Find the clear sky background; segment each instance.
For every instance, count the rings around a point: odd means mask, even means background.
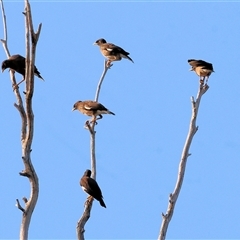
[[[240,80],[239,66],[240,26],[240,3],[207,1],[150,2],[126,1],[122,2],[60,1],[31,1],[32,12],[35,30],[39,23],[43,24],[37,49],[36,64],[46,82],[35,78],[35,89],[33,103],[35,118],[35,125],[32,158],[40,183],[40,194],[32,219],[29,232],[29,239],[76,239],[76,225],[83,212],[86,195],[79,186],[79,180],[86,169],[90,167],[89,132],[83,127],[87,117],[76,111],[70,112],[75,101],[94,99],[96,87],[103,70],[104,59],[94,42],[101,37],[129,51],[134,64],[126,59],[116,63],[108,72],[102,86],[99,101],[117,115],[105,115],[96,127],[97,180],[102,190],[107,209],[102,208],[95,200],[90,218],[85,227],[85,239],[157,239],[162,219],[161,214],[167,210],[169,194],[173,191],[176,181],[179,161],[188,130],[191,113],[190,96],[196,96],[198,89],[198,76],[190,70],[187,60],[191,58],[200,59],[213,63],[215,72],[210,76],[209,89],[202,99],[197,122],[199,129],[192,143],[183,185],[167,235],[167,239],[240,239],[240,135],[239,130],[240,116],[239,112]],[[15,206],[15,198],[29,197],[29,180],[19,175],[23,168],[21,156],[20,133],[21,121],[18,111],[14,108],[15,96],[12,90],[8,70],[1,74],[0,89],[0,132],[1,159],[0,176],[0,204],[1,208],[0,227],[0,239],[18,239],[22,214]],[[11,54],[25,54],[24,1],[4,1],[8,30],[8,44]],[[3,47],[0,54],[2,60],[7,59]],[[0,23],[0,38],[3,38],[3,29]],[[16,74],[17,80],[21,80],[23,76]],[[19,90],[24,91],[24,83]]]

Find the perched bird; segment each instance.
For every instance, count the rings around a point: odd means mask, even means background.
[[[114,61],[119,61],[123,58],[125,58],[133,62],[133,60],[127,55],[131,54],[127,52],[123,49],[122,48],[111,43],[107,43],[106,40],[101,38],[102,39],[97,40],[94,44],[94,45],[98,45],[100,48],[100,52],[101,50],[102,55],[108,59],[108,65],[109,65]]]
[[[207,83],[208,79],[212,72],[214,72],[212,64],[202,60],[189,59],[188,62],[192,67],[190,70],[193,71],[195,71],[198,76],[200,76],[200,81],[204,81],[206,77],[206,81]]]
[[[25,58],[22,56],[18,54],[17,55],[13,55],[8,59],[3,61],[2,64],[2,73],[5,69],[9,68],[17,72],[23,76],[23,80],[20,81],[17,85],[18,85],[24,81],[25,79]],[[34,68],[34,74],[39,78],[43,80],[44,80],[40,74],[40,73],[36,67],[35,65]]]
[[[84,173],[84,174],[80,181],[80,184],[83,190],[84,191],[94,198],[98,201],[99,201],[101,206],[106,208],[106,206],[103,200],[103,198],[101,190],[96,181],[92,178],[91,177],[91,171],[87,169]]]
[[[95,101],[87,100],[89,101],[79,101],[74,104],[72,111],[77,110],[78,110],[82,113],[88,116],[94,117],[92,118],[94,119],[90,122],[94,122],[97,120],[102,118],[102,114],[110,114],[115,115],[114,113],[110,111],[100,103],[99,103]],[[99,118],[96,117],[99,116]]]

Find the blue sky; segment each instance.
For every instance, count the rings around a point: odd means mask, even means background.
[[[97,180],[102,190],[107,209],[102,208],[98,202],[94,202],[90,218],[85,227],[85,239],[156,239],[161,225],[161,213],[166,211],[169,194],[173,191],[176,181],[179,161],[187,133],[191,114],[190,96],[196,96],[198,88],[198,76],[190,70],[187,60],[191,58],[200,59],[213,63],[215,72],[210,76],[208,92],[203,96],[197,122],[199,130],[195,136],[190,151],[184,182],[167,235],[167,239],[209,239],[240,238],[239,218],[240,178],[239,91],[240,87],[239,76],[240,5],[236,2],[128,2],[52,1],[31,1],[35,30],[40,21],[43,25],[37,49],[36,64],[46,82],[36,79],[33,104],[35,119],[35,131],[33,144],[32,159],[40,181],[40,190],[39,199],[32,218],[29,234],[29,239],[76,239],[76,224],[82,213],[86,195],[79,186],[79,180],[85,170],[90,167],[89,132],[83,128],[87,117],[77,112],[70,112],[75,101],[94,99],[97,84],[103,69],[104,58],[93,42],[101,38],[120,46],[129,52],[135,64],[125,59],[117,63],[108,71],[102,86],[99,101],[117,115],[105,115],[96,127]],[[1,76],[0,105],[1,113],[0,124],[1,166],[0,171],[1,209],[0,239],[18,239],[22,213],[15,207],[15,198],[29,197],[29,181],[18,174],[23,168],[21,157],[20,132],[21,123],[19,114],[14,107],[15,97],[12,90],[8,72],[6,70]],[[4,1],[8,30],[8,44],[11,54],[25,54],[24,7],[23,1]],[[3,48],[0,54],[2,60],[7,59]],[[0,24],[0,37],[3,38],[2,24]],[[21,76],[16,74],[17,79],[21,81]],[[20,91],[25,89],[23,83]]]

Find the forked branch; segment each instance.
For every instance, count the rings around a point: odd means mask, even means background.
[[[199,88],[195,102],[193,97],[191,98],[192,108],[192,114],[190,122],[189,130],[185,143],[182,153],[181,159],[179,165],[178,175],[177,180],[174,191],[170,194],[169,199],[169,201],[167,211],[164,215],[162,212],[162,222],[159,235],[157,240],[163,240],[165,239],[169,223],[170,222],[173,215],[174,210],[183,182],[185,171],[187,160],[190,155],[189,150],[194,136],[198,129],[197,125],[196,127],[196,122],[199,108],[200,104],[201,98],[206,91],[208,90],[209,86],[206,84],[200,83]]]
[[[38,38],[40,33],[41,25],[39,25],[38,31],[35,35],[33,28],[31,13],[31,9],[28,0],[25,0],[25,20],[26,42],[26,68],[25,81],[26,85],[25,100],[25,106],[24,108],[23,100],[18,87],[13,87],[17,102],[13,105],[16,107],[20,114],[22,122],[21,133],[22,158],[25,168],[19,175],[29,178],[31,188],[29,200],[25,197],[23,199],[25,207],[22,207],[18,198],[16,201],[16,207],[23,212],[22,223],[20,229],[20,240],[24,240],[28,239],[28,231],[31,219],[32,213],[34,210],[38,197],[39,189],[38,178],[31,161],[31,149],[33,137],[34,127],[34,117],[32,107],[32,100],[34,89],[34,67],[36,47]],[[2,0],[0,0],[1,4],[2,13],[3,19],[4,35],[4,39],[1,39],[2,44],[8,58],[10,57],[10,53],[8,49],[7,42],[7,30],[6,17]],[[16,82],[14,73],[11,69],[10,74],[10,78],[13,86],[16,86]],[[29,41],[30,37],[32,41]]]

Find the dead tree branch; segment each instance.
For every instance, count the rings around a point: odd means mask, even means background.
[[[87,120],[86,125],[86,126],[89,131],[90,135],[90,147],[91,165],[91,169],[92,173],[91,177],[95,179],[96,181],[96,166],[95,147],[95,135],[96,133],[94,127],[95,129],[96,122],[94,121],[90,124]],[[84,240],[84,234],[85,230],[84,227],[86,223],[90,217],[91,207],[92,209],[93,198],[89,198],[85,203],[85,206],[83,214],[79,220],[77,224],[77,236],[78,240]],[[99,101],[98,100],[100,93],[101,86],[108,69],[113,65],[108,66],[106,59],[104,62],[104,69],[99,81],[97,88],[95,97],[95,101]]]
[[[25,77],[26,83],[25,102],[25,106],[24,108],[23,100],[18,87],[14,87],[14,91],[17,101],[14,105],[19,112],[22,120],[21,134],[22,156],[23,163],[25,168],[19,175],[29,178],[31,188],[29,201],[24,196],[23,200],[25,204],[25,208],[22,207],[18,199],[16,205],[23,213],[22,221],[20,229],[20,240],[24,240],[28,239],[28,231],[31,219],[32,213],[34,209],[37,202],[39,191],[38,177],[32,164],[31,157],[31,149],[33,137],[34,129],[34,116],[32,108],[32,100],[34,89],[34,71],[36,47],[37,43],[40,33],[41,27],[40,23],[37,33],[34,33],[32,21],[31,10],[28,0],[25,0],[25,13],[24,11],[25,19],[26,43],[26,73]],[[1,4],[2,13],[3,19],[4,35],[4,39],[1,39],[2,44],[8,58],[10,57],[10,53],[8,49],[7,42],[7,30],[6,17],[2,0],[0,0]],[[14,73],[11,69],[10,73],[10,77],[13,86],[16,86],[16,82]]]
[[[36,51],[37,41],[39,37],[41,28],[41,23],[39,26],[37,33],[34,33],[31,12],[31,8],[28,0],[25,0],[25,20],[26,42],[26,85],[25,104],[26,122],[27,120],[26,135],[22,142],[22,157],[25,168],[25,175],[30,176],[29,179],[31,187],[30,197],[26,204],[25,213],[23,216],[20,231],[20,239],[28,239],[28,231],[32,214],[36,205],[38,199],[39,189],[38,177],[33,166],[31,159],[31,149],[34,131],[34,116],[32,108],[32,99],[34,91],[34,75],[35,57]]]
[[[209,86],[206,84],[200,83],[199,89],[197,95],[196,100],[195,102],[193,97],[191,98],[192,108],[192,114],[190,122],[189,130],[185,143],[182,153],[181,159],[179,165],[178,175],[177,180],[174,191],[170,194],[168,206],[166,214],[162,214],[162,222],[159,235],[157,240],[165,240],[166,235],[169,223],[170,222],[173,215],[174,209],[183,183],[187,159],[191,154],[189,152],[190,147],[194,136],[198,129],[196,125],[197,116],[200,104],[201,98],[206,91],[208,90]]]
[[[96,92],[95,97],[95,101],[98,101],[101,87],[103,81],[106,74],[108,70],[112,65],[113,64],[109,65],[108,66],[108,61],[106,60],[104,60],[104,69],[99,81]]]

